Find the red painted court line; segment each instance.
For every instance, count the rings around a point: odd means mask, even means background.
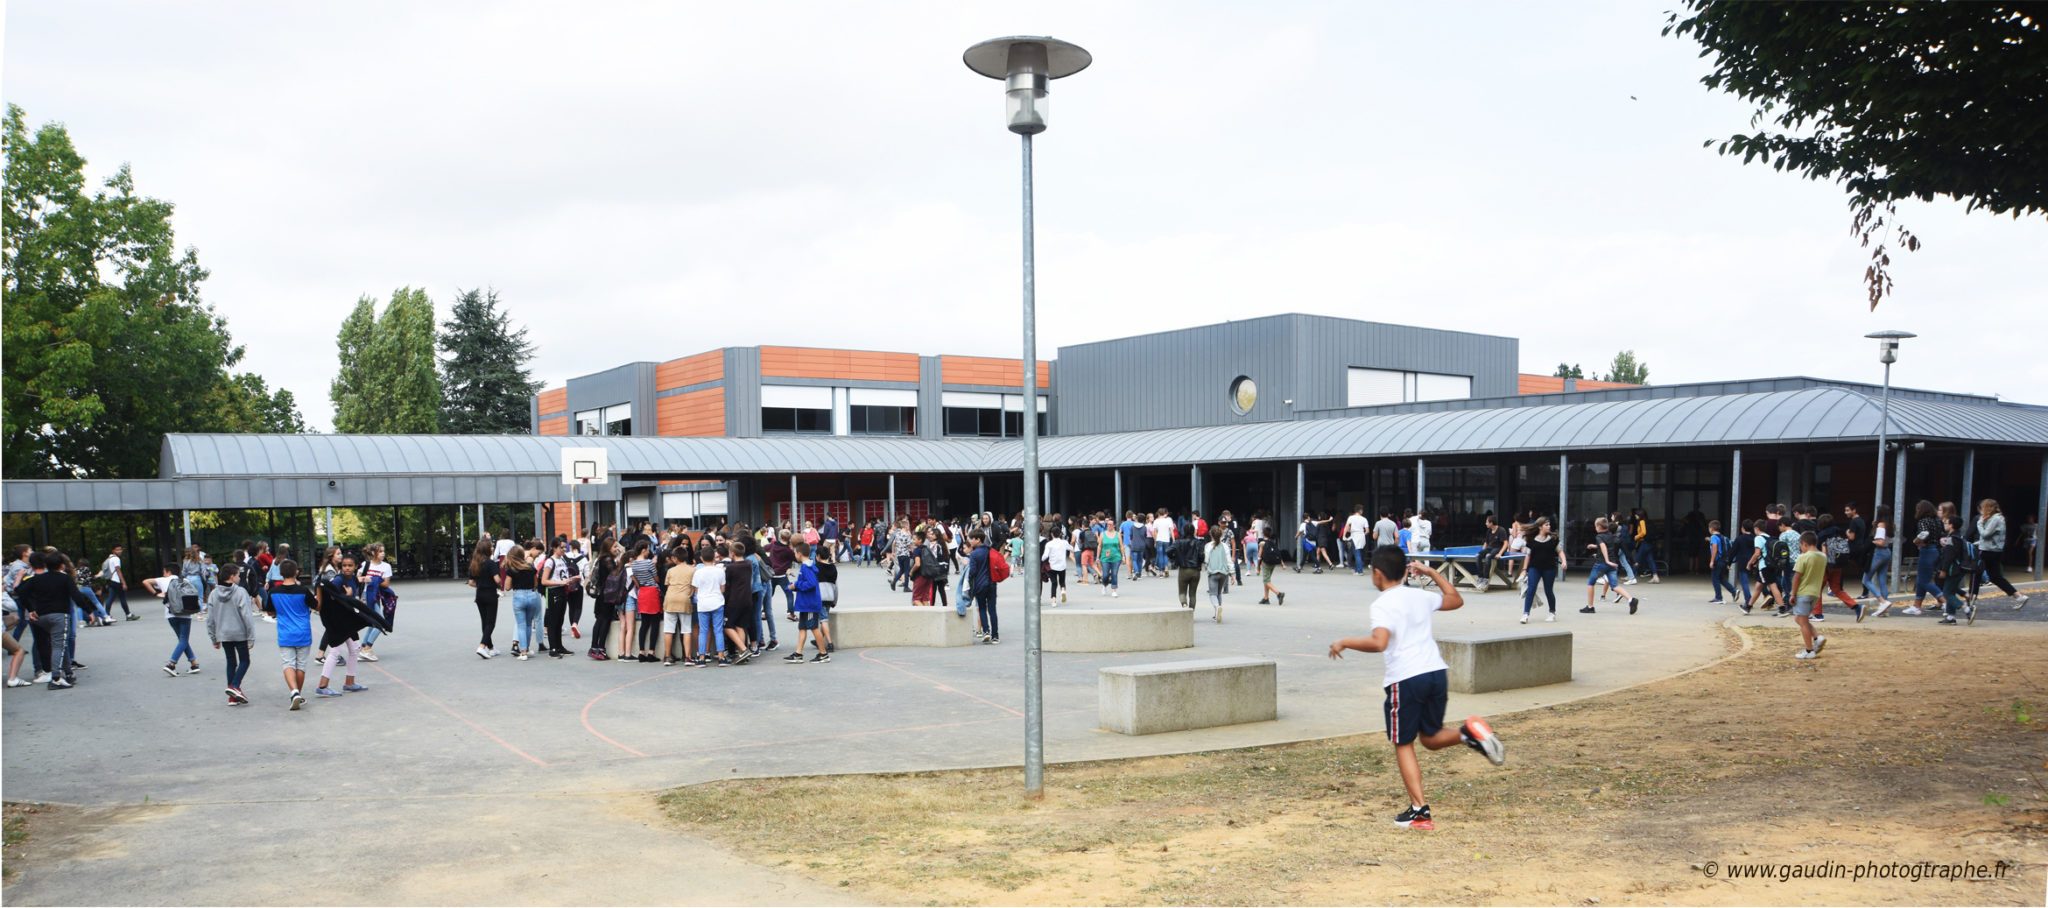
[[[416,695],[460,721],[516,755],[539,766],[546,767],[548,763],[516,747],[477,723],[458,713],[443,703],[428,695],[378,664],[372,664],[380,673],[406,688]]]
[[[681,668],[642,678],[638,680],[622,684],[598,694],[585,704],[580,712],[580,721],[587,732],[601,740],[635,757],[646,757],[648,754],[626,745],[596,730],[590,720],[590,712],[595,705],[608,696],[636,685],[681,673]]]
[[[860,652],[861,659],[870,663],[886,667],[932,685],[941,692],[956,693],[960,695],[1019,717],[1024,716],[1022,711],[991,701],[932,678],[884,661],[872,658],[865,649]]]

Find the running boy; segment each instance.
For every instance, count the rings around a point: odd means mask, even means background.
[[[283,677],[289,692],[289,709],[300,710],[306,702],[302,692],[306,676],[306,663],[312,644],[309,598],[305,589],[298,581],[299,566],[288,558],[278,565],[280,579],[271,591],[270,600],[277,617],[276,626],[278,646],[283,667]]]
[[[1410,563],[1398,548],[1381,546],[1372,555],[1372,583],[1380,593],[1371,606],[1371,635],[1339,639],[1330,645],[1328,656],[1340,660],[1346,650],[1385,654],[1384,701],[1388,737],[1395,749],[1399,771],[1411,805],[1394,819],[1396,827],[1423,830],[1434,829],[1414,745],[1418,741],[1435,751],[1463,742],[1497,765],[1505,763],[1505,745],[1482,718],[1472,715],[1455,731],[1443,726],[1448,690],[1448,667],[1439,652],[1432,630],[1434,612],[1458,609],[1465,603],[1455,586],[1433,569],[1419,563]],[[1405,586],[1402,578],[1408,574],[1434,581],[1435,590]]]

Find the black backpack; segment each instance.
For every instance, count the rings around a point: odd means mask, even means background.
[[[921,547],[918,551],[918,556],[921,562],[919,567],[920,575],[927,579],[937,581],[944,580],[948,575],[949,564],[945,558],[932,552],[928,547]]]
[[[1766,563],[1769,569],[1781,571],[1791,562],[1791,555],[1789,547],[1782,537],[1774,536],[1769,539],[1768,546],[1766,550]]]

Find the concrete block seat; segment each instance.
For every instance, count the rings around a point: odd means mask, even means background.
[[[1193,611],[1182,607],[1168,607],[1107,609],[1075,608],[1044,609],[1041,613],[1041,650],[1048,652],[1149,652],[1188,648],[1194,646]]]
[[[938,647],[967,646],[975,643],[976,620],[971,612],[967,618],[959,617],[951,607],[903,606],[838,607],[832,610],[831,633],[835,646],[851,648],[880,647]]]
[[[1099,670],[1098,703],[1100,727],[1129,736],[1275,720],[1277,716],[1277,670],[1275,661],[1236,657],[1108,667]]]
[[[1440,652],[1447,664],[1450,690],[1459,693],[1480,693],[1568,682],[1572,679],[1573,640],[1568,630],[1518,628],[1513,630],[1487,631],[1442,635],[1437,638]]]

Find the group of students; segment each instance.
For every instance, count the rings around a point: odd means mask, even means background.
[[[579,639],[585,597],[594,601],[591,643],[585,654],[594,661],[629,661],[691,667],[741,666],[780,646],[773,614],[776,591],[784,593],[785,616],[798,630],[797,647],[782,660],[791,664],[831,662],[830,611],[837,599],[837,569],[832,546],[807,526],[805,531],[727,525],[702,534],[677,525],[664,532],[643,523],[622,535],[609,525],[592,528],[587,554],[583,540],[563,536],[524,543],[482,537],[466,566],[483,630],[475,654],[486,661],[499,655],[493,640],[503,595],[510,594],[515,629],[511,655],[521,662],[542,655],[560,659],[573,653],[564,644],[563,632]],[[618,653],[611,653],[610,636],[618,629]]]
[[[175,643],[162,670],[171,679],[203,672],[191,635],[196,622],[201,624],[226,665],[225,701],[231,707],[251,703],[242,686],[251,665],[251,649],[261,623],[275,624],[289,709],[302,709],[308,662],[322,664],[315,696],[336,697],[369,689],[355,677],[358,658],[377,660],[360,640],[381,630],[367,603],[382,599],[392,572],[379,544],[367,546],[363,563],[337,546],[328,548],[313,584],[302,583],[299,565],[288,557],[269,558],[267,548],[253,545],[237,550],[243,557],[220,565],[195,545],[179,560],[164,563],[160,576],[143,580],[142,588],[161,603]],[[45,682],[55,691],[72,687],[83,664],[76,659],[79,626],[112,626],[104,608],[89,620],[98,601],[88,584],[79,584],[71,558],[54,548],[36,552],[24,545],[15,547],[5,575],[9,688]],[[97,577],[107,582],[129,620],[140,618],[128,609],[117,546]],[[21,649],[18,638],[24,628],[34,628],[35,682],[20,679]],[[315,644],[311,618],[316,611],[322,620],[317,657],[309,658]],[[343,682],[337,690],[330,680],[339,673]]]
[[[1941,606],[1943,625],[1974,622],[1980,584],[1989,582],[2021,609],[2027,601],[2004,576],[2002,562],[2010,540],[2006,520],[1996,499],[1981,500],[1974,521],[1950,502],[1917,501],[1910,536],[1902,535],[1888,506],[1881,506],[1866,520],[1855,503],[1846,505],[1840,518],[1807,505],[1768,505],[1764,518],[1741,520],[1735,537],[1724,537],[1718,520],[1711,523],[1708,542],[1713,554],[1714,603],[1723,602],[1723,590],[1738,600],[1747,614],[1760,598],[1777,607],[1777,615],[1795,614],[1809,592],[1793,580],[1804,534],[1812,534],[1823,568],[1817,578],[1805,578],[1809,587],[1818,583],[1809,612],[1812,621],[1825,621],[1824,601],[1831,596],[1848,608],[1858,619],[1887,616],[1895,606],[1889,576],[1893,560],[1904,556],[1908,544],[1917,560],[1913,602],[1899,611],[1917,617],[1931,595]],[[1861,597],[1850,597],[1843,588],[1844,576],[1861,576]]]

